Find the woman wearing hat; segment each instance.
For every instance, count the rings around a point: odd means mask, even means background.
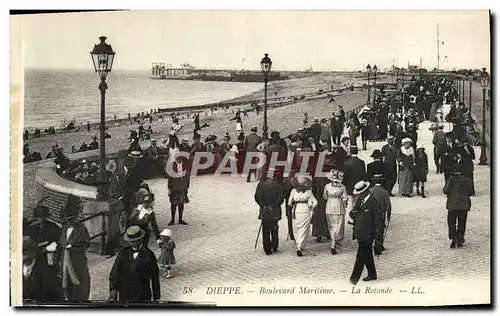
[[[427,181],[428,167],[428,157],[422,144],[420,144],[417,148],[415,155],[415,165],[412,173],[413,181],[416,187],[417,195],[421,195],[423,199],[426,197],[425,192],[425,182]]]
[[[179,214],[179,219],[178,223],[182,225],[187,225],[183,218],[184,205],[189,202],[187,194],[189,187],[189,180],[190,178],[188,166],[188,162],[182,157],[178,156],[172,165],[173,173],[179,176],[169,176],[168,181],[168,193],[169,199],[171,206],[171,220],[167,225],[174,225],[175,221],[175,216],[177,209]],[[181,176],[182,172],[185,174]]]
[[[399,172],[398,176],[399,186],[399,193],[403,196],[410,197],[413,193],[413,183],[412,174],[414,165],[415,157],[414,149],[411,145],[412,141],[410,138],[405,138],[401,141],[403,145],[400,148],[398,156]]]
[[[295,235],[297,247],[297,256],[303,256],[302,250],[303,250],[309,236],[311,219],[313,209],[317,206],[318,203],[311,189],[311,181],[308,177],[298,176],[291,180],[294,187],[291,193],[287,204],[292,207],[292,215],[295,220],[296,231]]]
[[[344,237],[345,223],[345,214],[348,201],[348,197],[346,189],[342,183],[343,179],[343,172],[338,170],[332,169],[327,175],[327,179],[332,181],[324,187],[323,195],[323,199],[326,200],[326,205],[325,209],[326,219],[332,241],[331,250],[332,255],[337,254],[336,247],[341,245]]]
[[[90,276],[87,261],[87,257],[86,252],[90,245],[90,239],[88,230],[82,223],[78,222],[79,216],[80,202],[77,197],[73,195],[69,195],[63,212],[64,216],[64,226],[61,232],[61,236],[60,243],[62,251],[61,261],[62,273],[62,286],[65,298],[70,301],[88,301],[90,293]]]
[[[145,232],[145,236],[142,240],[144,247],[148,247],[148,244],[150,236],[150,225],[155,236],[158,244],[160,240],[160,232],[157,224],[156,219],[155,213],[152,205],[153,199],[150,193],[145,193],[140,196],[140,204],[134,210],[131,214],[129,218],[129,226],[135,225],[141,228]]]

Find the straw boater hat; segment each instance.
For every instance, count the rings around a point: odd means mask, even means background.
[[[127,157],[135,158],[140,159],[138,158],[143,158],[143,154],[142,156],[141,152],[137,151],[133,151],[127,155],[129,156]]]
[[[182,141],[184,143],[188,143],[188,139],[187,138],[183,138]]]
[[[410,138],[406,137],[407,138],[402,139],[401,143],[403,144],[406,143],[412,143],[412,140]]]
[[[160,237],[161,236],[171,237],[172,233],[172,231],[170,229],[166,228],[160,233]]]
[[[319,122],[319,118],[315,117],[317,118],[314,118],[314,122]]]
[[[302,176],[298,175],[291,180],[293,187],[298,188],[310,188],[312,184],[312,182],[310,178],[306,176]]]
[[[369,189],[370,185],[370,182],[364,181],[360,181],[356,183],[353,190],[353,195],[358,195],[364,192]]]
[[[388,142],[395,141],[395,137],[393,135],[389,135],[387,138],[387,140]]]
[[[128,242],[132,242],[142,240],[145,235],[145,232],[138,226],[131,226],[129,227],[128,227],[125,234],[124,235],[124,240]]]

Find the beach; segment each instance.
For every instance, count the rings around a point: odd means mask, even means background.
[[[366,103],[366,91],[354,91],[346,91],[335,98],[335,102],[329,104],[329,99],[314,100],[295,103],[281,107],[268,109],[268,117],[269,133],[274,130],[279,131],[284,138],[301,127],[303,118],[305,112],[309,113],[311,125],[314,117],[330,117],[340,104],[346,111]],[[277,82],[269,84],[268,94],[270,98],[277,92],[280,97],[316,92],[321,89],[325,91],[330,90],[333,84],[335,89],[342,88],[347,81],[360,85],[365,82],[359,74],[346,75],[330,74],[326,73],[310,77]],[[39,151],[44,158],[55,143],[59,145],[70,158],[71,146],[79,147],[83,141],[90,143],[93,136],[99,136],[99,130],[91,129],[90,133],[86,131],[71,132],[45,136],[40,138],[29,140],[30,151]],[[215,134],[220,142],[226,131],[231,137],[231,142],[235,144],[238,133],[236,130],[236,122],[230,120],[234,115],[231,108],[226,112],[219,109],[215,115],[205,116],[205,112],[200,113],[200,124],[210,124],[200,132],[203,141],[208,134]],[[128,148],[130,130],[137,130],[139,124],[127,125],[117,127],[111,126],[107,132],[113,137],[106,139],[106,152],[111,153]],[[35,204],[37,199],[35,187],[35,178],[36,166],[45,160],[39,162],[24,164],[24,188],[23,192],[24,210]],[[165,122],[154,121],[150,124],[146,122],[145,126],[151,125],[153,132],[153,137],[159,141],[167,138],[172,126],[170,116]],[[262,133],[263,113],[257,115],[252,111],[247,118],[242,117],[245,134],[249,133],[250,126],[255,125]],[[192,118],[183,118],[178,122],[184,126],[179,135],[180,139],[187,138],[191,144],[194,125]],[[258,99],[263,97],[263,91],[258,91],[239,98],[238,101]],[[89,155],[98,155],[99,150],[89,151]],[[149,141],[141,142],[143,149],[147,148]],[[359,78],[353,80],[354,76]]]

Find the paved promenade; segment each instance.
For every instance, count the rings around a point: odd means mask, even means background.
[[[161,280],[162,300],[216,302],[223,305],[241,304],[288,305],[368,305],[489,303],[490,292],[490,169],[485,166],[475,166],[475,178],[476,196],[472,197],[472,208],[468,216],[465,247],[450,250],[447,229],[443,174],[436,174],[432,156],[433,151],[432,138],[428,123],[421,123],[418,143],[424,144],[429,158],[429,174],[425,189],[427,198],[416,196],[409,198],[398,196],[397,183],[394,190],[396,197],[392,198],[393,215],[385,244],[387,250],[376,262],[379,280],[368,284],[361,281],[357,287],[364,293],[367,285],[379,288],[390,287],[396,296],[382,298],[365,294],[361,297],[351,293],[353,289],[348,280],[355,260],[357,245],[349,237],[336,256],[330,255],[330,243],[317,243],[314,237],[310,237],[303,257],[296,257],[294,241],[287,241],[286,217],[280,223],[280,244],[278,253],[266,257],[262,249],[261,238],[256,250],[254,244],[259,226],[257,206],[253,198],[257,182],[246,183],[245,177],[219,176],[204,176],[191,179],[190,195],[191,203],[186,205],[185,216],[188,226],[172,225],[173,237],[177,246],[175,253],[178,263],[173,272],[174,278]],[[91,267],[92,288],[91,299],[107,299],[109,291],[108,276],[115,257]],[[160,229],[165,228],[170,218],[170,213],[165,178],[148,181],[157,198],[155,208]],[[241,286],[243,294],[209,295],[209,286]],[[296,287],[294,295],[260,294],[261,287]],[[299,286],[332,288],[336,294],[305,294],[298,296]],[[373,161],[369,156],[373,150],[382,146],[382,142],[368,142],[368,151],[361,151],[359,156],[367,163]],[[346,237],[352,236],[352,226],[346,224]],[[151,247],[156,254],[160,253],[155,242]],[[419,287],[422,294],[412,294]],[[475,148],[477,158],[480,153],[479,148]],[[186,288],[191,288],[192,292],[186,294]]]

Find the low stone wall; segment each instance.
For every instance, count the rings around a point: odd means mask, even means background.
[[[47,197],[43,202],[49,209],[50,215],[49,220],[61,226],[63,225],[64,212],[64,208],[70,194],[76,196],[79,200],[79,212],[84,224],[88,230],[91,237],[96,237],[91,240],[92,245],[91,251],[95,251],[100,252],[111,247],[115,247],[119,242],[120,234],[118,222],[119,215],[123,208],[123,204],[120,200],[111,199],[106,202],[97,202],[97,187],[77,183],[59,176],[56,172],[56,166],[52,160],[42,163],[37,167],[35,179],[36,184],[37,198],[39,199]],[[84,152],[71,155],[70,160],[81,159],[85,159],[89,161],[94,161],[98,159],[98,156],[88,156],[89,152]],[[123,153],[109,154],[107,160],[111,159],[122,160]],[[102,243],[105,236],[105,244]],[[100,235],[105,231],[104,236]]]

